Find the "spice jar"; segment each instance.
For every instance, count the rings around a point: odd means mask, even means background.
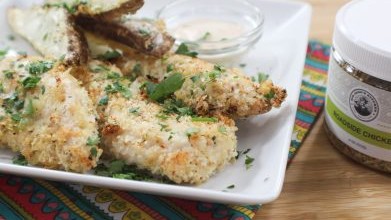
[[[328,87],[326,102],[325,125],[328,136],[335,147],[349,157],[372,168],[391,173],[391,10],[391,0],[356,0],[345,5],[337,14],[333,43],[332,53],[330,61]]]

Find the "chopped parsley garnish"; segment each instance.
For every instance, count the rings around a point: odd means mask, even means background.
[[[65,60],[66,56],[65,54],[64,54],[60,56],[59,61],[62,62]]]
[[[161,127],[160,131],[166,131],[167,132],[171,130],[170,128],[169,130],[169,126],[165,124],[159,123],[159,124]]]
[[[14,41],[15,40],[15,36],[10,34],[10,35],[7,36],[8,40],[10,41]]]
[[[115,82],[111,85],[109,85],[105,87],[105,91],[109,94],[117,93],[121,93],[126,99],[129,99],[132,95],[130,90],[120,83],[119,82]]]
[[[219,132],[223,134],[227,134],[227,130],[225,126],[219,126],[218,129]]]
[[[267,94],[264,95],[265,98],[271,100],[269,99],[273,99],[275,95],[275,93],[273,90],[271,91]]]
[[[97,136],[93,137],[88,137],[87,142],[87,146],[95,146],[99,144],[100,142],[100,138]]]
[[[0,60],[1,60],[5,57],[8,52],[8,49],[4,50],[0,50]]]
[[[247,170],[251,168],[252,167],[252,163],[253,163],[255,159],[247,155],[246,156],[245,162],[246,168]]]
[[[111,70],[107,67],[103,65],[99,65],[97,66],[92,68],[91,66],[90,71],[92,71],[94,73],[101,73],[110,71]]]
[[[44,95],[46,91],[45,85],[44,87],[42,84],[41,89],[41,94]]]
[[[209,78],[211,78],[209,79],[213,81],[215,80],[219,77],[220,77],[223,72],[225,72],[225,69],[223,67],[216,65],[215,65],[213,70],[207,73]]]
[[[43,41],[46,41],[48,37],[48,33],[46,33],[43,37]]]
[[[173,137],[174,133],[172,132],[171,132],[168,138],[168,140],[171,140]]]
[[[231,189],[235,188],[235,185],[233,184],[229,186],[228,185],[227,189]]]
[[[246,149],[243,153],[244,154],[246,154],[250,152],[252,150],[250,148]]]
[[[142,67],[140,63],[139,63],[135,64],[135,65],[132,70],[132,74],[133,73],[137,75],[141,75],[142,73]]]
[[[192,117],[192,121],[195,122],[216,122],[219,120],[216,118],[212,117],[208,118],[204,117]]]
[[[41,79],[40,77],[36,76],[28,76],[30,77],[26,77],[22,82],[23,88],[28,89],[30,89],[35,88]]]
[[[140,169],[138,168],[134,165],[126,165],[124,161],[120,160],[115,160],[107,164],[99,164],[95,169],[95,174],[101,176],[111,177],[119,179],[135,180],[140,181],[156,182],[167,183],[173,183],[164,177],[156,176],[152,175],[149,171]]]
[[[174,69],[174,65],[173,64],[169,64],[168,66],[167,64],[167,70],[166,68],[167,73],[169,73],[173,71]]]
[[[108,96],[105,96],[101,98],[98,104],[99,106],[103,106],[107,105],[109,100]]]
[[[247,64],[243,63],[238,65],[242,68],[243,68],[247,66]]]
[[[106,51],[104,54],[98,55],[98,59],[105,60],[111,60],[116,59],[122,56],[122,54],[116,50],[112,50],[110,51]]]
[[[22,120],[22,116],[20,114],[16,113],[15,114],[11,114],[11,118],[14,122],[18,123]]]
[[[195,114],[191,108],[186,106],[185,106],[183,102],[179,100],[169,99],[168,99],[164,101],[163,108],[164,108],[163,112],[167,114],[177,114],[180,116],[187,116],[185,115],[191,116],[195,116]]]
[[[139,114],[139,111],[140,107],[137,107],[129,109],[129,113],[137,115]]]
[[[119,73],[115,72],[109,72],[107,75],[107,79],[117,80],[121,78],[121,75]]]
[[[242,155],[245,155],[250,152],[251,149],[249,148],[243,151],[239,151],[238,149],[237,153],[237,157],[236,155],[235,159],[240,159],[238,158]]]
[[[148,84],[147,86],[147,91],[150,99],[154,100],[155,101],[161,102],[168,97],[178,90],[181,89],[184,82],[185,81],[181,73],[174,73],[158,84],[153,88],[151,87],[150,91],[148,91]],[[150,87],[152,83],[149,83]]]
[[[166,120],[170,117],[165,114],[159,114],[157,115],[156,116],[156,117],[163,120]]]
[[[258,83],[261,84],[265,81],[268,80],[269,77],[270,76],[264,73],[260,72],[259,74],[258,72]]]
[[[191,79],[193,83],[195,83],[199,81],[200,81],[200,76],[198,75],[194,75],[196,76],[193,76],[189,79]]]
[[[200,41],[204,41],[208,39],[211,35],[211,33],[210,32],[206,32],[200,39]]]
[[[29,164],[28,163],[26,159],[23,155],[19,155],[15,156],[12,160],[13,164],[25,166]]]
[[[13,74],[14,76],[15,72],[10,70],[3,70],[3,74],[4,73],[6,78],[9,79],[13,79]]]
[[[0,93],[4,93],[4,87],[2,83],[0,81]]]
[[[30,74],[35,75],[39,75],[45,73],[51,69],[53,68],[53,62],[47,61],[36,61],[38,62],[33,62],[27,65],[26,67]]]
[[[16,114],[15,115],[13,118],[13,120],[18,122],[22,119],[21,118],[19,114],[19,111],[23,109],[24,105],[24,100],[20,100],[16,91],[12,96],[3,100],[3,102],[2,106],[6,112],[12,116],[12,114]]]
[[[96,147],[92,147],[90,150],[90,153],[92,157],[97,157],[98,153],[98,151]]]
[[[145,29],[140,28],[138,31],[143,37],[147,37],[150,36],[151,33],[149,33],[151,32]]]
[[[32,99],[28,99],[28,102],[25,110],[25,114],[28,116],[33,116],[35,114],[36,110],[34,107],[33,102],[33,100]]]
[[[190,51],[188,47],[185,43],[181,43],[175,53],[177,54],[189,56],[195,58],[197,57],[198,53],[193,51]]]

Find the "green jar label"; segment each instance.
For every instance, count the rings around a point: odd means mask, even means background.
[[[329,116],[338,126],[351,135],[360,140],[373,145],[389,150],[391,150],[391,133],[384,132],[370,127],[363,124],[351,118],[342,112],[331,100],[328,95],[327,100],[326,110]]]

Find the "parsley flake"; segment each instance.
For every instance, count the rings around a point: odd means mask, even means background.
[[[129,113],[137,115],[139,114],[139,111],[140,107],[135,107],[130,109],[129,108]]]
[[[188,47],[185,43],[181,43],[175,53],[177,54],[189,56],[195,58],[197,57],[198,53],[193,51],[190,51]]]
[[[27,65],[26,68],[29,72],[29,73],[33,75],[37,75],[45,73],[51,69],[53,68],[53,62],[47,61],[36,61],[38,62],[33,62]]]
[[[98,104],[99,106],[103,106],[107,105],[109,100],[108,96],[105,96],[101,98]]]
[[[229,186],[228,185],[227,189],[231,189],[235,188],[235,185],[233,184]]]
[[[30,77],[26,77],[22,82],[23,88],[28,89],[30,89],[35,88],[41,79],[40,77],[34,76],[28,76]]]
[[[95,146],[99,144],[100,143],[100,139],[97,135],[96,137],[88,137],[87,142],[87,146]]]
[[[225,126],[220,126],[219,125],[218,130],[221,134],[227,134],[227,130]]]
[[[26,159],[23,155],[19,155],[15,156],[12,160],[13,164],[25,166],[29,164],[28,163]]]
[[[253,163],[255,159],[247,155],[246,156],[245,162],[246,168],[247,170],[251,168],[252,167],[252,163]]]
[[[273,99],[275,95],[275,92],[274,91],[270,91],[269,93],[264,95],[265,98],[271,100],[269,99]]]
[[[111,60],[116,59],[122,56],[122,54],[116,50],[110,50],[112,51],[107,51],[103,54],[97,56],[99,57],[96,58],[103,60]]]
[[[91,156],[96,158],[98,154],[98,151],[96,147],[92,147],[90,150],[90,152]]]
[[[264,73],[260,72],[259,74],[258,72],[258,83],[261,84],[267,80],[268,80],[269,77],[270,76]]]
[[[14,71],[10,70],[3,70],[3,74],[4,73],[6,78],[9,79],[13,79],[14,77],[12,76],[16,73]]]
[[[174,73],[161,82],[162,83],[157,84],[155,88],[150,88],[152,89],[148,92],[149,98],[155,101],[161,102],[162,101],[171,95],[178,90],[181,89],[184,82],[185,81],[181,73]],[[147,83],[147,87],[148,89],[148,85]]]
[[[216,122],[219,120],[216,118],[212,117],[208,118],[204,117],[192,117],[192,121],[195,122]]]

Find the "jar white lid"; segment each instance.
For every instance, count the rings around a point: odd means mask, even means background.
[[[357,0],[351,2],[343,7],[337,14],[333,45],[343,59],[361,71],[378,78],[391,82],[391,0]]]

